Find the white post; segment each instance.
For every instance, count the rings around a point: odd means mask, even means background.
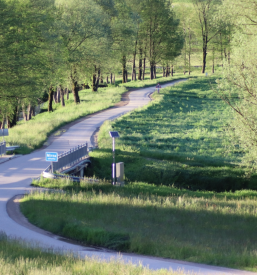
[[[113,138],[113,157],[112,172],[112,184],[115,185],[116,183],[116,172],[115,157],[115,138]]]

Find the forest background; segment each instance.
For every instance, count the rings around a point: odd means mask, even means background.
[[[18,122],[21,111],[25,122],[35,115],[35,107],[48,100],[48,112],[53,112],[53,101],[58,102],[65,108],[65,100],[72,91],[75,105],[80,103],[79,90],[87,88],[96,93],[101,86],[114,85],[120,80],[123,84],[130,80],[142,80],[148,77],[153,80],[161,70],[162,76],[171,76],[179,70],[188,75],[199,66],[203,74],[217,71],[217,85],[214,89],[227,104],[234,110],[235,118],[231,123],[233,146],[239,146],[245,154],[244,161],[252,170],[257,166],[255,158],[257,152],[256,127],[256,108],[255,69],[256,65],[255,30],[257,22],[256,1],[204,0],[185,0],[172,2],[167,0],[77,0],[73,1],[59,0],[0,0],[0,127],[14,127]]]

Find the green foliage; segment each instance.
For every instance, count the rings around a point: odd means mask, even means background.
[[[7,115],[9,119],[12,119],[16,112],[15,108],[19,105],[26,104],[30,101],[34,103],[39,100],[41,91],[38,90],[38,86],[43,85],[44,77],[48,74],[47,61],[48,63],[47,54],[52,49],[53,35],[52,31],[53,27],[54,2],[49,0],[41,1],[1,1],[1,11],[0,22],[1,26],[0,49],[0,110],[1,116]],[[54,44],[58,43],[57,39]]]
[[[227,59],[224,70],[224,78],[218,82],[219,86],[219,94],[224,101],[231,107],[234,112],[234,118],[231,122],[231,129],[233,132],[231,135],[231,143],[233,147],[238,147],[244,154],[242,164],[248,166],[251,170],[255,172],[257,168],[256,156],[257,154],[257,140],[256,138],[257,130],[256,118],[257,120],[256,103],[257,105],[256,96],[256,40],[255,36],[256,30],[256,22],[254,21],[256,17],[255,2],[237,0],[233,5],[233,11],[232,11],[230,2],[226,1],[227,14],[230,16],[231,24],[235,24],[235,29],[232,42],[231,43],[231,58]],[[235,20],[233,14],[240,14],[240,18]]]

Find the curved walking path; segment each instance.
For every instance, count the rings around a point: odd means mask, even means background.
[[[63,251],[72,251],[79,254],[81,257],[90,256],[94,256],[100,259],[121,258],[126,262],[131,262],[136,264],[140,263],[152,269],[163,269],[183,270],[186,272],[194,272],[198,274],[256,274],[251,272],[241,271],[227,268],[217,267],[161,258],[143,256],[125,253],[120,254],[116,252],[103,249],[82,246],[74,243],[65,241],[60,237],[54,235],[32,226],[23,226],[21,221],[15,218],[15,209],[10,210],[8,206],[16,204],[11,199],[18,195],[28,192],[32,187],[30,186],[32,178],[37,178],[48,165],[45,161],[45,151],[64,152],[75,146],[86,142],[90,142],[90,138],[97,128],[106,120],[112,120],[119,116],[136,108],[146,105],[150,100],[149,96],[156,88],[151,88],[146,88],[131,92],[129,95],[130,100],[128,104],[119,108],[112,108],[89,117],[70,127],[68,131],[58,138],[53,141],[47,148],[35,151],[28,155],[21,156],[0,164],[0,231],[6,232],[8,236],[22,239],[38,245],[42,247],[49,247],[54,250]],[[162,86],[165,87],[172,85],[180,81],[175,81]],[[10,214],[15,219],[10,219]],[[23,218],[26,225],[26,220]]]

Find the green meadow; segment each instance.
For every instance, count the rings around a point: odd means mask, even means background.
[[[98,136],[99,149],[90,153],[93,167],[92,171],[89,175],[107,179],[111,179],[110,167],[112,162],[112,141],[107,133],[111,130],[117,130],[122,138],[116,139],[116,161],[125,163],[125,176],[127,182],[141,181],[149,183],[169,185],[195,190],[206,190],[225,191],[243,189],[256,189],[256,176],[246,177],[246,169],[240,166],[242,154],[239,148],[231,147],[229,124],[233,116],[231,109],[221,100],[215,91],[216,77],[193,77],[188,80],[173,87],[169,87],[161,90],[160,94],[154,93],[152,102],[148,105],[132,112],[112,122],[108,121],[101,127]]]
[[[257,262],[256,251],[257,240],[256,236],[257,218],[257,191],[251,191],[221,192],[181,190],[170,186],[158,186],[140,182],[127,184],[123,187],[116,187],[107,182],[101,182],[97,184],[91,184],[86,182],[74,183],[67,180],[52,180],[42,179],[38,182],[34,181],[35,185],[53,189],[62,190],[62,192],[36,192],[24,197],[21,202],[21,210],[31,223],[59,235],[73,239],[88,245],[101,246],[115,250],[189,261],[256,271]]]

